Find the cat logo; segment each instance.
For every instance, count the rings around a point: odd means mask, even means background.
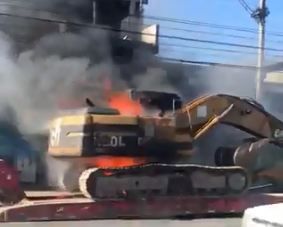
[[[53,146],[58,146],[60,141],[61,127],[61,118],[57,119],[53,122],[53,125],[51,129],[50,130],[50,145]]]

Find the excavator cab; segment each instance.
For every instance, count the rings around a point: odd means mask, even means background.
[[[129,96],[131,100],[134,100],[139,102],[141,106],[142,106],[146,109],[157,109],[160,111],[159,116],[164,116],[166,112],[174,112],[177,110],[181,109],[182,105],[182,101],[180,96],[175,93],[173,93],[154,91],[144,90],[130,89],[129,92]]]

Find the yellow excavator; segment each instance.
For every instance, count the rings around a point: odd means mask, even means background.
[[[224,94],[208,95],[200,97],[187,104],[183,104],[181,99],[177,94],[153,91],[129,90],[124,92],[123,99],[119,93],[119,103],[115,109],[111,104],[108,108],[101,108],[97,106],[90,100],[86,99],[87,107],[64,111],[50,122],[50,133],[47,148],[47,153],[54,158],[60,160],[68,166],[62,174],[58,174],[57,185],[62,189],[72,192],[78,191],[84,196],[98,200],[109,199],[113,200],[136,199],[157,199],[161,197],[212,196],[238,195],[247,192],[254,181],[260,178],[267,178],[277,182],[283,180],[278,169],[275,165],[252,173],[248,167],[255,162],[259,154],[259,150],[267,144],[272,144],[281,149],[283,148],[282,138],[283,122],[266,111],[262,105],[250,99]],[[239,139],[239,147],[219,147],[215,152],[215,166],[205,166],[197,164],[175,164],[191,157],[201,150],[195,148],[195,143],[206,133],[219,124],[224,124],[232,126],[253,135],[245,140]],[[137,106],[141,106],[139,113],[127,112],[130,108],[131,104],[137,111]],[[127,100],[127,111],[119,110],[119,106],[125,107],[121,100]]]
[[[253,100],[224,94],[202,96],[185,105],[177,94],[151,91],[130,90],[126,92],[128,98],[137,102],[143,107],[143,112],[138,115],[121,114],[118,109],[96,107],[91,101],[87,99],[88,107],[67,112],[52,121],[50,129],[50,137],[48,151],[49,155],[69,163],[69,167],[60,180],[61,187],[69,191],[80,190],[84,196],[97,199],[118,199],[172,196],[195,196],[240,194],[246,192],[254,178],[246,169],[247,163],[254,161],[257,155],[257,148],[261,144],[272,143],[279,147],[283,146],[280,141],[282,135],[283,122],[264,110],[263,106]],[[246,141],[242,141],[243,145],[238,148],[223,148],[216,151],[215,157],[217,166],[206,166],[187,164],[174,164],[179,161],[194,154],[194,142],[217,124],[225,124],[233,126],[254,136]],[[256,177],[266,177],[267,171],[258,173]],[[273,175],[268,177],[277,178],[273,172]]]

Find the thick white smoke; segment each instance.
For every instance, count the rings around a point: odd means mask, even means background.
[[[107,62],[96,65],[92,67],[89,67],[90,60],[85,57],[71,57],[63,59],[55,55],[50,55],[39,57],[34,57],[35,53],[35,49],[21,53],[17,59],[13,55],[13,44],[7,35],[1,32],[0,37],[0,92],[1,98],[0,107],[0,111],[5,109],[7,104],[13,107],[17,115],[18,119],[19,128],[23,134],[27,134],[41,132],[44,128],[49,120],[57,114],[57,109],[55,103],[58,98],[72,98],[76,99],[78,94],[82,97],[87,95],[80,91],[75,83],[77,78],[86,77],[90,76],[94,86],[93,91],[96,101],[100,98],[97,94],[102,91],[101,86],[104,73],[108,74],[112,67],[111,62]],[[47,165],[49,184],[56,185],[54,181],[54,176],[61,176],[69,164],[64,162],[62,163],[44,155],[40,158],[44,158]],[[41,41],[40,45],[46,44],[45,49],[51,50],[47,47],[51,47],[59,41],[55,39],[52,43],[52,37],[45,37],[45,40]],[[61,40],[67,39],[66,34]],[[69,46],[71,41],[64,43]],[[42,50],[43,48],[36,47]]]
[[[51,117],[56,111],[54,103],[56,98],[55,91],[73,86],[72,84],[75,78],[85,72],[88,64],[88,59],[69,59],[61,60],[54,56],[43,59],[32,61],[30,52],[27,52],[20,55],[18,59],[14,59],[9,53],[10,47],[11,45],[7,39],[3,39],[3,35],[0,35],[0,91],[2,98],[14,108],[19,118],[20,127],[26,134],[41,129],[47,119]]]
[[[118,67],[111,59],[111,47],[108,41],[109,31],[102,29],[84,29],[78,34],[55,34],[51,31],[57,26],[41,21],[1,15],[0,30],[4,31],[0,36],[0,94],[5,103],[0,102],[0,109],[5,107],[6,103],[10,104],[17,113],[20,130],[25,134],[41,132],[50,118],[57,114],[57,109],[54,103],[60,97],[78,98],[79,95],[83,100],[90,93],[82,91],[74,82],[79,77],[85,77],[92,86],[93,101],[98,105],[105,105],[102,95],[103,81],[106,76],[111,78],[114,89],[120,90],[134,87],[143,89],[178,92],[185,97],[188,93],[189,82],[186,74],[182,74],[181,67],[173,68],[161,62],[147,50],[135,50],[132,63],[128,63]],[[58,12],[49,14],[43,13],[50,19],[60,19],[74,21],[79,21],[78,16],[74,14],[74,6],[83,7],[84,1],[68,0],[54,0],[46,1],[30,0],[26,2],[14,0],[6,2],[7,7],[1,6],[0,12],[13,15],[33,17],[43,17],[39,10]],[[42,156],[47,165],[49,185],[58,186],[59,179],[70,165],[65,162],[56,160],[50,157]],[[150,68],[165,68],[170,68],[171,76],[159,70],[154,70]],[[136,73],[137,69],[144,67],[144,72]],[[21,50],[19,56],[14,54]],[[49,30],[53,34],[45,34]],[[118,68],[124,69],[122,74]],[[10,38],[3,33],[10,34]]]
[[[200,71],[200,75],[203,82],[202,82],[205,86],[205,92],[214,94],[219,93],[227,93],[233,95],[243,96],[250,97],[254,97],[255,93],[255,78],[256,72],[255,70],[239,68],[231,68],[212,66],[214,67],[207,67]]]
[[[106,76],[111,78],[114,88],[123,89],[134,87],[151,90],[156,89],[164,91],[178,91],[178,83],[174,83],[174,78],[169,79],[166,73],[160,73],[160,70],[151,70],[150,67],[162,67],[154,57],[149,54],[146,56],[137,54],[135,64],[143,64],[146,72],[138,75],[131,73],[125,78],[121,75],[117,65],[110,60],[109,44],[104,40],[108,34],[96,30],[94,31],[85,31],[80,34],[50,34],[40,39],[35,47],[22,53],[15,57],[12,39],[3,33],[0,34],[0,95],[5,102],[0,102],[0,109],[5,108],[7,103],[13,107],[18,117],[19,128],[23,134],[37,133],[42,131],[49,120],[57,114],[57,108],[55,104],[58,98],[76,99],[81,96],[82,101],[90,94],[94,95],[90,97],[97,104],[102,106],[105,105],[103,98],[103,81]],[[59,161],[44,155],[41,158],[45,160],[48,172],[47,172],[49,184],[54,186],[58,186],[59,182],[58,176],[63,176],[64,172],[69,166],[68,162]],[[87,78],[87,83],[91,84],[91,92],[82,90],[75,82],[79,78]],[[94,59],[105,59],[101,63],[92,64]],[[130,71],[134,69],[135,65],[123,66],[128,67]]]

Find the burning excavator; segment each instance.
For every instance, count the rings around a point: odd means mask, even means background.
[[[71,192],[80,191],[83,196],[97,200],[157,199],[162,197],[211,196],[221,196],[242,194],[247,192],[251,183],[259,177],[267,177],[276,180],[281,180],[277,170],[270,168],[254,173],[249,172],[246,167],[258,157],[258,149],[269,142],[283,148],[281,137],[283,133],[283,122],[269,113],[258,103],[249,99],[223,94],[203,96],[187,104],[183,104],[181,99],[177,94],[152,91],[144,91],[133,89],[122,93],[118,93],[108,99],[110,108],[99,108],[87,98],[88,108],[77,109],[64,111],[61,115],[51,121],[49,141],[47,152],[50,156],[69,164],[69,168],[62,175],[58,176],[58,184],[60,188]],[[227,124],[251,134],[253,137],[240,142],[241,146],[234,148],[224,147],[218,149],[215,153],[215,162],[217,166],[206,166],[186,164],[174,164],[191,156],[196,152],[193,143],[217,124]],[[6,193],[2,193],[6,200],[13,198],[12,203],[16,203],[21,196],[6,196],[11,194],[6,179]],[[12,175],[8,167],[6,172]]]

